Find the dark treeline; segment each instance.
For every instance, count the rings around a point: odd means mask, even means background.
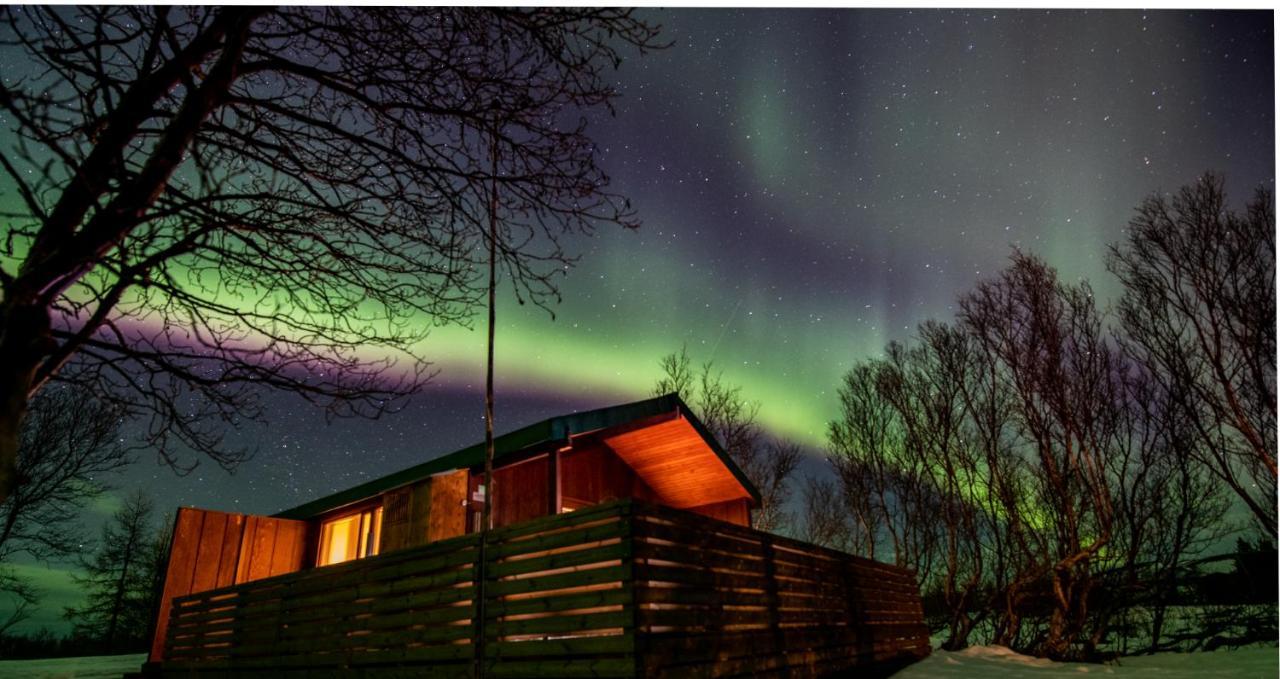
[[[1226,209],[1222,179],[1210,174],[1172,196],[1155,195],[1144,202],[1108,261],[1124,290],[1115,309],[1102,309],[1088,283],[1063,281],[1041,258],[1015,250],[1008,268],[961,297],[954,322],[924,322],[910,342],[889,344],[883,356],[859,362],[845,375],[840,389],[841,415],[828,429],[834,481],[810,480],[804,490],[805,538],[914,568],[949,649],[990,642],[1052,658],[1094,658],[1116,650],[1153,652],[1176,642],[1170,609],[1174,604],[1224,602],[1198,563],[1207,548],[1241,527],[1262,534],[1252,551],[1272,560],[1269,572],[1249,576],[1274,581],[1276,516],[1274,211],[1270,194],[1260,190],[1242,215]],[[1255,519],[1246,527],[1231,525],[1225,516],[1232,504],[1245,506]],[[1275,587],[1253,596],[1269,596],[1269,635],[1275,635]]]
[[[24,633],[8,632],[0,634],[0,658],[34,658],[144,652],[149,647],[167,563],[172,526],[158,519],[153,501],[139,491],[124,496],[119,507],[102,529],[98,539],[86,541],[71,561],[77,566],[73,579],[84,595],[82,604],[64,609],[63,616],[72,629],[60,635],[46,629]],[[39,602],[39,591],[32,586],[33,604]]]

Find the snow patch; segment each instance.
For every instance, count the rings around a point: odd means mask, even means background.
[[[146,654],[130,654],[128,655],[99,656],[0,661],[0,679],[119,679],[125,673],[138,672],[146,660]]]
[[[989,679],[993,677],[1021,679],[1050,679],[1073,677],[1083,673],[1105,676],[1109,679],[1192,679],[1206,678],[1223,679],[1274,679],[1280,675],[1280,651],[1274,646],[1257,646],[1210,652],[1182,653],[1163,653],[1147,656],[1125,657],[1107,664],[1061,663],[1020,654],[1002,646],[977,646],[954,652],[935,650],[930,657],[893,675],[893,679]]]

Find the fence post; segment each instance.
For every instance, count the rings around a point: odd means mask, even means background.
[[[780,607],[776,569],[775,549],[772,536],[766,533],[761,533],[766,580],[766,592],[768,623],[772,636],[775,652],[782,660],[782,667],[788,666],[785,660],[786,652],[785,641],[780,624]]]
[[[631,651],[633,658],[633,677],[645,677],[645,669],[641,661],[642,655],[642,636],[640,631],[639,594],[640,588],[637,583],[636,572],[636,540],[637,516],[644,507],[631,499],[627,499],[622,518],[625,523],[621,539],[629,542],[629,548],[626,552],[625,562],[627,566],[624,576],[625,606],[629,607],[631,614],[630,619]]]

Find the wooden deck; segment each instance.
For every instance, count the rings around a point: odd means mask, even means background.
[[[914,577],[909,571],[684,512],[629,499],[492,530],[486,545],[487,576],[483,650],[486,677],[668,677],[823,676],[854,668],[877,669],[927,656],[929,645]],[[474,534],[348,563],[274,577],[175,599],[165,640],[165,662],[146,668],[151,676],[396,676],[471,677],[477,647],[473,620],[479,536]]]

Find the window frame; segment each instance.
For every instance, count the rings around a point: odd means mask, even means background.
[[[317,519],[315,531],[315,545],[312,562],[316,568],[345,564],[379,555],[381,551],[381,533],[383,517],[383,505],[381,500],[366,502],[328,514]],[[359,537],[356,548],[356,556],[346,560],[326,563],[321,562],[324,551],[324,532],[327,525],[353,516],[361,516],[358,529]],[[365,515],[368,515],[368,530],[365,529],[366,521]]]

